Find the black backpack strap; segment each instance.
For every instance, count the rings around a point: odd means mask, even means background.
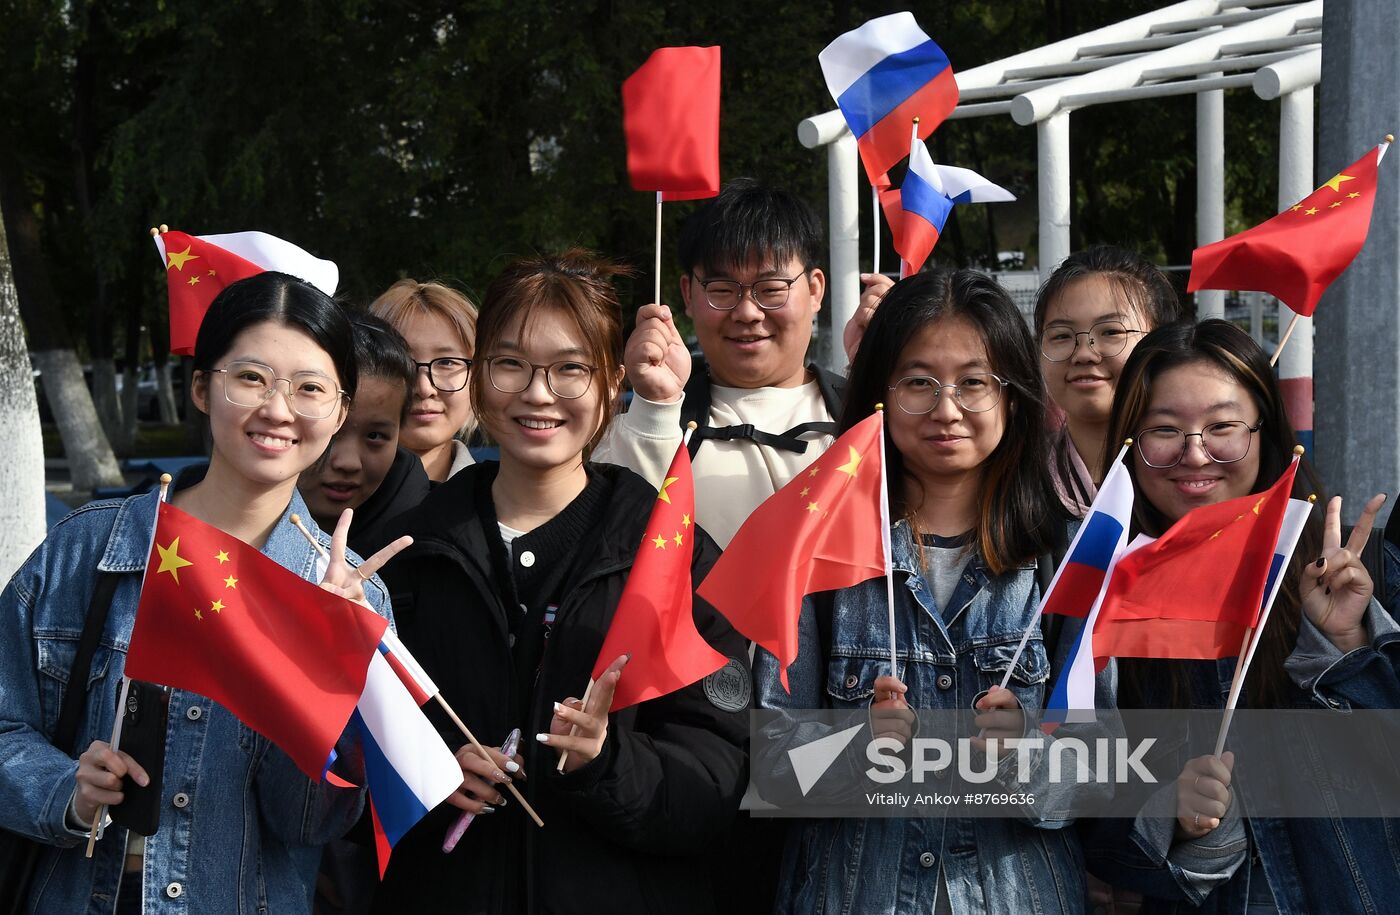
[[[711,406],[711,380],[706,366],[697,364],[686,386],[681,414],[681,424],[683,428],[693,421],[697,427],[692,434],[688,448],[690,456],[693,460],[701,444],[706,440],[725,441],[744,439],[769,447],[805,455],[808,443],[801,438],[805,435],[836,435],[837,423],[833,421],[817,421],[802,423],[782,433],[773,433],[758,429],[751,424],[713,427],[707,425]],[[846,379],[813,364],[808,367],[815,375],[819,390],[828,413],[834,417],[839,414]]]
[[[105,627],[119,575],[111,572],[97,572],[90,603],[74,661],[70,671],[58,722],[52,740],[53,745],[71,754],[76,752],[75,742],[79,723],[86,703],[87,683],[90,675],[93,656]]]

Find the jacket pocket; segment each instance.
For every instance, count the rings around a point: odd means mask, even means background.
[[[1047,682],[1049,675],[1049,664],[1045,654],[1043,643],[1039,638],[1032,638],[1012,669],[1011,679],[1013,683],[1023,686],[1037,686]],[[1019,640],[974,648],[974,662],[985,679],[989,677],[998,685],[1015,656]]]
[[[832,656],[828,663],[827,692],[836,707],[868,705],[874,694],[874,679],[889,671],[888,660],[882,659]]]
[[[39,674],[39,684],[43,731],[50,736],[56,730],[65,692],[68,687],[79,644],[79,638],[59,635],[36,635],[35,640],[36,661]],[[94,650],[87,678],[78,685],[91,697],[94,686],[105,679],[115,650],[105,644],[99,643]],[[79,735],[83,733],[81,721],[102,719],[94,708],[86,708],[80,719]]]

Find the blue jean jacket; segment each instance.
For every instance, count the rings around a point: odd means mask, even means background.
[[[87,681],[88,696],[78,732],[78,749],[111,737],[116,703],[150,543],[157,496],[153,493],[83,506],[56,525],[0,595],[0,826],[52,846],[42,857],[29,899],[29,911],[43,913],[111,913],[122,876],[127,833],[110,826],[89,860],[84,855],[87,833],[69,829],[65,816],[75,788],[76,760],[51,744],[94,583],[94,570],[122,573]],[[287,756],[211,700],[178,689],[171,692],[159,830],[146,840],[143,879],[144,913],[308,913],[322,844],[346,831],[361,813],[363,792],[310,781]],[[310,581],[316,578],[318,556],[286,517],[294,512],[309,520],[310,512],[296,493],[261,552]],[[376,578],[366,589],[374,609],[388,616],[388,596]],[[349,746],[342,744],[341,756],[355,757]]]
[[[932,913],[942,868],[954,912],[1021,913],[1081,912],[1086,906],[1083,859],[1077,835],[1068,822],[949,817],[921,818],[818,819],[793,821],[779,877],[778,910],[799,913]],[[968,709],[977,695],[1000,682],[1040,600],[1034,563],[993,577],[974,551],[945,609],[935,606],[904,521],[892,526],[898,676],[908,686],[907,701],[915,709]],[[889,672],[888,617],[884,579],[874,579],[834,593],[829,651],[824,651],[815,618],[817,598],[806,598],[799,624],[799,655],[788,671],[791,695],[782,688],[776,658],[760,648],[754,662],[758,706],[775,709],[863,708],[872,701],[874,679]],[[1038,628],[1012,672],[1010,686],[1027,711],[1039,711],[1049,687],[1051,665]],[[1096,702],[1101,709],[1112,705],[1116,670],[1111,664],[1099,675]],[[1055,654],[1066,653],[1079,633],[1079,620],[1067,620]],[[784,753],[754,760],[753,765],[781,766]]]
[[[1092,871],[1107,881],[1145,893],[1143,913],[1252,913],[1251,901],[1269,900],[1279,913],[1379,913],[1393,911],[1400,897],[1400,820],[1376,818],[1242,818],[1244,804],[1234,804],[1218,828],[1200,840],[1173,842],[1174,817],[1140,815],[1135,821],[1105,820],[1086,824],[1086,843]],[[1365,617],[1369,644],[1343,655],[1304,615],[1295,649],[1284,663],[1295,688],[1291,705],[1299,708],[1328,709],[1342,715],[1353,709],[1400,709],[1400,629],[1394,618],[1400,611],[1400,553],[1387,544],[1383,553],[1390,593],[1375,595]],[[1190,663],[1191,698],[1199,707],[1223,707],[1235,666],[1235,658]],[[1308,765],[1309,748],[1300,745],[1279,765]],[[1326,774],[1318,774],[1319,790],[1326,790]]]

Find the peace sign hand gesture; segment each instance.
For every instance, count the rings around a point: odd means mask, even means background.
[[[347,508],[341,513],[333,534],[327,569],[320,583],[321,588],[371,609],[365,594],[364,585],[380,568],[401,551],[413,543],[411,536],[402,536],[363,561],[358,567],[352,566],[346,559],[346,545],[354,510]]]
[[[1365,616],[1374,588],[1372,580],[1359,557],[1371,533],[1377,513],[1386,500],[1386,494],[1377,494],[1368,501],[1344,548],[1341,542],[1341,496],[1333,497],[1327,505],[1324,527],[1322,556],[1306,566],[1301,586],[1303,610],[1318,630],[1342,652],[1348,652],[1368,644]]]

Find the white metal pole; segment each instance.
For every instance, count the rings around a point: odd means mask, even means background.
[[[1205,246],[1224,238],[1224,93],[1220,90],[1199,93],[1196,97],[1197,105],[1197,225],[1196,246]],[[1203,290],[1196,293],[1197,319],[1224,316],[1224,290]],[[1203,74],[1204,79],[1220,74]]]
[[[1281,95],[1278,207],[1281,211],[1307,196],[1314,187],[1314,89],[1309,86]],[[1302,444],[1312,457],[1313,439],[1313,318],[1299,318],[1288,346],[1283,349],[1277,368],[1281,390],[1290,420]],[[1279,333],[1296,314],[1281,301],[1278,305]]]
[[[846,357],[843,342],[843,330],[855,313],[860,298],[859,263],[859,181],[861,171],[856,140],[849,130],[843,130],[842,134],[827,146],[830,253],[826,298],[831,314],[831,331],[826,361],[828,369],[843,374],[846,368]]]
[[[1037,123],[1039,234],[1039,269],[1043,281],[1070,253],[1071,188],[1070,180],[1069,129],[1069,112],[1060,111]]]

